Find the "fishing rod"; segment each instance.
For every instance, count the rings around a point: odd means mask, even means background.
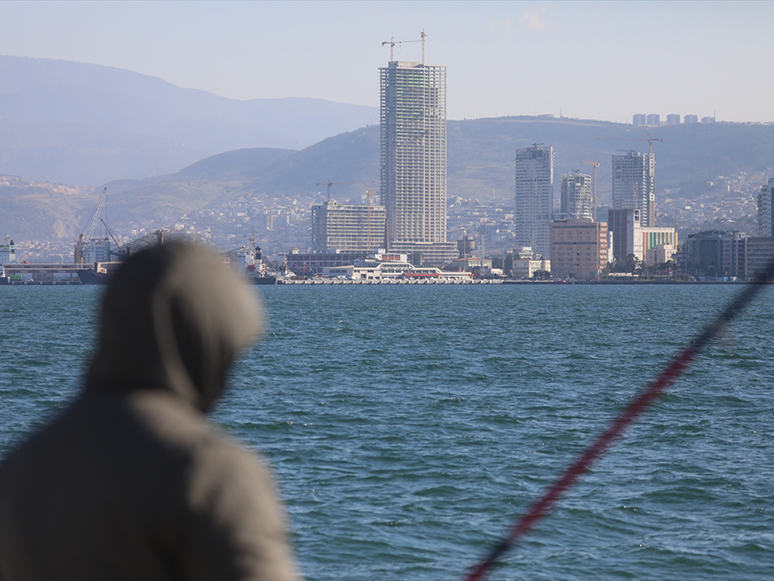
[[[516,521],[507,534],[490,551],[487,556],[475,565],[465,577],[464,581],[481,581],[486,577],[493,565],[543,518],[565,493],[580,477],[613,443],[661,394],[671,384],[682,374],[708,343],[719,335],[730,321],[734,319],[761,291],[774,277],[774,259],[765,268],[757,274],[753,284],[748,284],[714,321],[707,325],[691,342],[675,355],[665,369],[640,392],[637,396],[558,478],[528,510]]]

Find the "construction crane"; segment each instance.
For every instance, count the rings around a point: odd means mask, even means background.
[[[646,138],[626,138],[604,137],[599,137],[595,139],[600,140],[608,140],[631,141],[647,141],[649,144],[649,154],[653,154],[652,147],[652,142],[663,142],[663,139],[659,138],[651,138],[650,135],[652,134],[646,134],[649,136]]]
[[[396,44],[412,43],[421,42],[422,44],[422,63],[424,66],[425,58],[425,39],[427,36],[423,29],[421,33],[421,39],[417,40],[412,40],[396,41],[392,36],[390,41],[386,41],[382,42],[382,46],[389,45],[391,50],[390,57],[390,62],[394,62],[394,48]]]
[[[85,227],[79,235],[78,241],[76,247],[75,258],[77,264],[83,264],[83,244],[84,238],[88,244],[88,242],[92,237],[103,206],[105,204],[107,193],[107,188],[105,187],[98,200],[96,205],[89,216]]]
[[[372,182],[363,181],[341,182],[333,182],[330,181],[322,183],[316,183],[315,185],[318,187],[323,186],[327,186],[327,201],[330,202],[331,198],[331,187],[334,185],[339,185],[362,184],[371,184]]]
[[[601,163],[582,160],[582,163],[587,164],[593,166],[593,219],[595,223],[597,220],[597,192],[596,181],[597,183],[596,172]]]

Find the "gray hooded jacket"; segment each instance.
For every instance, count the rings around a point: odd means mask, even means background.
[[[224,388],[226,373],[236,353],[257,336],[261,323],[255,297],[208,251],[186,244],[171,244],[136,254],[121,267],[105,294],[101,317],[100,342],[81,396],[63,413],[9,456],[0,468],[0,579],[243,579],[282,580],[299,578],[285,538],[283,515],[268,470],[255,457],[213,429],[203,416]]]

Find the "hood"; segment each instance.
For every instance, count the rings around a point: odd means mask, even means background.
[[[173,391],[203,411],[208,409],[224,389],[227,371],[238,351],[256,339],[261,329],[260,303],[247,285],[209,250],[187,243],[175,242],[140,252],[129,259],[118,269],[105,293],[100,320],[98,349],[89,369],[86,384],[86,391],[127,391],[139,389],[164,389]]]

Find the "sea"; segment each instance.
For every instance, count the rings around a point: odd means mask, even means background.
[[[320,581],[456,580],[471,568],[611,420],[742,287],[738,285],[550,285],[284,286],[255,288],[269,320],[264,338],[240,357],[212,420],[271,465],[286,506],[291,540],[305,578]],[[774,288],[767,288],[698,359],[492,572],[492,580],[764,580],[774,576]],[[0,452],[4,454],[74,398],[95,345],[100,287],[10,287],[0,287]]]

